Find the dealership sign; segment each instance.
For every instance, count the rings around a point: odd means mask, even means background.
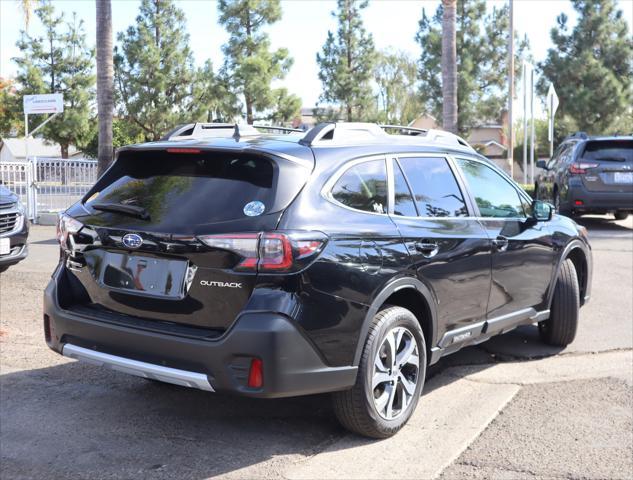
[[[25,95],[23,100],[24,114],[35,114],[58,113],[63,112],[63,94],[39,94],[37,95]]]

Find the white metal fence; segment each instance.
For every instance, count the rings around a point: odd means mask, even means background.
[[[8,162],[0,162],[0,179],[5,186],[17,194],[28,209],[30,219],[35,221],[42,212],[60,212],[81,198],[97,180],[97,164],[96,160],[80,159],[70,159],[31,157],[28,161]]]

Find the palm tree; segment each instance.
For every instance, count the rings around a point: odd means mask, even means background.
[[[28,29],[33,10],[35,4],[37,4],[39,0],[17,0],[19,4],[19,7],[22,12],[24,19],[25,27]]]
[[[112,15],[111,0],[96,0],[96,52],[97,74],[97,98],[98,130],[98,174],[101,175],[109,166],[113,158],[113,136],[112,127],[114,103],[113,94],[113,50],[112,27]]]
[[[458,116],[457,97],[457,70],[456,47],[456,0],[442,0],[443,11],[442,24],[442,58],[441,62],[442,76],[443,110],[443,126],[444,130],[454,133],[458,133],[457,114]]]

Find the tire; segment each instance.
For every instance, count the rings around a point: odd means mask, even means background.
[[[626,220],[627,219],[629,215],[628,212],[616,212],[614,215],[616,221]]]
[[[341,424],[350,431],[372,438],[387,438],[398,432],[406,423],[416,408],[424,384],[426,369],[426,349],[424,336],[417,318],[407,309],[392,306],[382,309],[375,315],[369,330],[361,359],[356,383],[352,389],[332,394],[334,411]],[[393,358],[391,345],[396,342],[401,333],[400,340],[396,348],[396,360],[401,353],[403,363],[393,369]],[[417,372],[415,365],[415,348],[417,348]],[[371,388],[375,379],[376,386]],[[396,380],[381,380],[390,378]]]
[[[0,273],[2,273],[8,270],[9,266],[0,266]]]
[[[575,268],[573,263],[570,259],[566,259],[563,263],[558,277],[550,310],[550,319],[538,323],[540,337],[543,342],[549,345],[562,347],[566,346],[572,342],[576,335],[579,317],[580,297],[578,281]]]

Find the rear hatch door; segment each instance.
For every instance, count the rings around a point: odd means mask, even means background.
[[[585,172],[582,176],[582,181],[587,190],[597,192],[633,192],[633,140],[627,139],[615,140],[591,140],[586,143],[583,150],[578,159],[578,163]]]
[[[69,271],[82,284],[84,301],[96,308],[137,317],[221,330],[228,328],[248,301],[256,280],[256,269],[245,268],[244,262],[252,243],[249,233],[275,229],[282,213],[303,186],[310,172],[309,168],[289,160],[243,152],[207,151],[173,149],[169,151],[124,151],[113,166],[97,183],[82,201],[67,212],[84,226],[72,238],[73,256]],[[200,238],[206,235],[238,236],[238,246],[244,243],[244,251],[208,247]]]

